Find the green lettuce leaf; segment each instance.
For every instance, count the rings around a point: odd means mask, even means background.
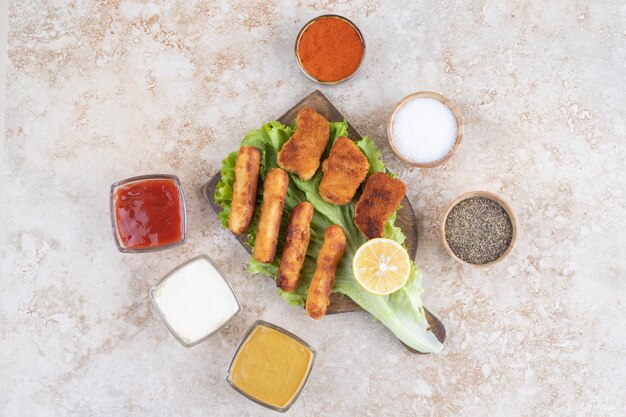
[[[386,168],[382,160],[382,156],[380,152],[376,147],[374,142],[370,138],[366,136],[361,140],[357,142],[357,145],[367,157],[370,165],[369,174],[376,172],[386,172]]]
[[[394,240],[402,245],[406,248],[404,244],[406,237],[399,226],[395,226],[395,222],[397,214],[397,210],[390,217],[386,223],[384,229],[384,237],[390,239]]]
[[[221,178],[215,189],[214,198],[215,202],[221,205],[222,209],[218,216],[219,219],[224,227],[228,228],[228,219],[231,205],[233,189],[232,187],[234,182],[235,174],[235,166],[238,152],[232,152],[222,161],[221,172]]]
[[[413,265],[409,280],[403,288],[388,296],[373,295],[365,291],[352,276],[352,260],[356,251],[366,240],[354,224],[354,203],[338,206],[327,203],[320,196],[318,190],[322,175],[319,170],[311,180],[305,181],[291,174],[276,254],[281,254],[285,243],[285,233],[291,211],[301,201],[310,201],[315,209],[311,225],[311,238],[296,291],[292,294],[279,291],[279,295],[292,305],[304,306],[308,288],[316,267],[316,259],[323,242],[324,231],[331,223],[343,227],[347,240],[346,251],[338,267],[332,291],[348,296],[387,327],[404,343],[420,352],[440,352],[442,345],[428,328],[421,299],[421,272]],[[270,122],[246,135],[240,144],[257,147],[262,151],[261,172],[261,181],[259,185],[258,203],[262,202],[262,181],[269,170],[278,166],[277,161],[278,151],[295,130],[295,124],[287,126],[277,122]],[[222,178],[216,189],[214,198],[223,208],[219,216],[222,223],[226,228],[232,197],[232,189],[237,151],[228,155],[222,162]],[[356,144],[367,157],[370,164],[370,172],[387,172],[380,153],[371,139],[365,137]],[[260,263],[251,256],[249,272],[276,278],[280,258],[278,255],[273,263]],[[404,245],[405,235],[395,224],[397,210],[385,224],[384,236]],[[348,136],[347,122],[330,122],[330,140],[324,159],[337,137]],[[258,205],[249,229],[247,243],[253,248],[258,228]]]

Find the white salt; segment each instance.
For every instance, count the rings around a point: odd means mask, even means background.
[[[186,345],[190,346],[198,342],[219,328],[239,312],[239,304],[230,286],[216,268],[205,257],[198,257],[176,270],[161,282],[153,291],[153,299],[161,313],[164,320],[173,333]]]
[[[431,98],[416,98],[405,103],[398,111],[395,116],[392,128],[394,144],[398,152],[406,159],[418,163],[432,163],[443,159],[454,147],[458,131],[458,126],[454,113],[441,101]]]

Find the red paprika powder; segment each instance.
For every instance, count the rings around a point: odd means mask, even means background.
[[[352,23],[340,17],[330,16],[316,19],[306,27],[300,36],[296,49],[299,61],[305,72],[318,81],[331,83],[340,81],[350,76],[358,69],[363,58],[364,44],[360,34]]]

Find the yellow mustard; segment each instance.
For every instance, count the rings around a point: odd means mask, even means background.
[[[234,360],[230,373],[230,379],[233,384],[242,391],[261,402],[280,409],[289,405],[302,387],[307,377],[313,358],[313,354],[310,349],[297,340],[286,334],[273,328],[259,324],[252,331],[243,343]]]

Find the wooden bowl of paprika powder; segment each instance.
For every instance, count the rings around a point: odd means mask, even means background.
[[[297,37],[295,47],[295,53],[299,67],[307,77],[318,83],[328,85],[338,84],[351,78],[357,73],[363,62],[365,51],[365,42],[362,34],[356,25],[348,19],[339,15],[328,14],[317,17],[308,22],[300,31]]]

